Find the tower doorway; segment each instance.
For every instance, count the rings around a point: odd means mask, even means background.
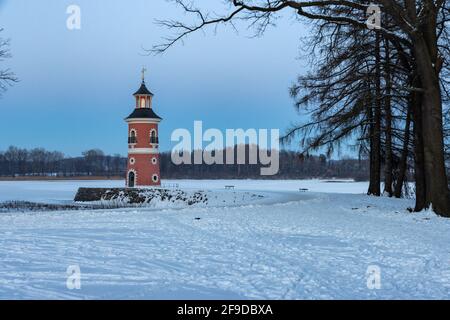
[[[133,188],[135,185],[135,173],[132,171],[130,171],[128,175],[128,187]]]

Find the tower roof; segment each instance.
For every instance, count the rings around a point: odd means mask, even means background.
[[[151,108],[137,108],[124,120],[135,119],[155,119],[162,120],[162,118],[157,115]]]
[[[139,95],[148,95],[153,96],[153,93],[148,90],[145,84],[145,81],[143,80],[141,85],[139,89],[133,94],[134,96]]]

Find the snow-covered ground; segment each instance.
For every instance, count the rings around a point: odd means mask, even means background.
[[[366,183],[307,181],[255,181],[249,180],[187,181],[169,181],[180,184],[180,188],[222,190],[225,185],[236,185],[236,192],[245,191],[263,192],[270,201],[229,206],[191,207],[172,209],[129,208],[125,209],[22,213],[14,212],[0,214],[0,298],[35,299],[91,298],[96,299],[118,298],[159,299],[231,299],[410,298],[450,298],[450,220],[439,218],[431,213],[409,214],[406,209],[413,201],[370,197],[364,195]],[[0,182],[0,201],[15,200],[69,202],[79,186],[122,187],[123,181],[68,181],[64,182]],[[69,290],[66,285],[68,266],[79,266],[81,273],[81,289]],[[380,289],[371,289],[367,285],[367,270],[380,270]],[[299,188],[308,188],[309,192],[298,192]]]

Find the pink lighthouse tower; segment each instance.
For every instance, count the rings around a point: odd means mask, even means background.
[[[160,163],[159,150],[158,127],[159,123],[162,119],[153,111],[152,104],[153,95],[147,88],[145,82],[145,75],[146,69],[142,68],[142,82],[140,88],[134,95],[136,104],[134,110],[125,120],[128,124],[128,161],[126,179],[126,187],[153,186],[160,186]]]

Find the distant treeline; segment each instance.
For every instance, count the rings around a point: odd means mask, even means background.
[[[161,152],[161,175],[163,179],[231,179],[262,178],[275,179],[338,178],[352,178],[356,180],[368,180],[368,160],[349,159],[331,160],[323,155],[315,156],[311,155],[303,156],[298,152],[284,150],[279,153],[279,173],[274,176],[260,176],[261,164],[242,164],[208,165],[203,163],[199,165],[187,164],[175,165],[171,160],[170,152]],[[106,177],[125,176],[127,164],[127,158],[118,154],[112,155],[107,155],[99,149],[86,150],[80,157],[66,157],[63,153],[56,151],[48,151],[42,148],[37,148],[29,150],[11,146],[5,151],[0,153],[0,176],[7,177],[38,176],[54,176],[63,177],[86,176],[102,176]]]
[[[114,155],[106,155],[103,151],[96,149],[89,150],[82,153],[81,157],[66,157],[62,152],[54,151],[49,151],[42,148],[37,148],[29,150],[11,146],[5,151],[0,153],[0,176],[91,176],[123,176],[126,169],[127,159],[118,154]]]

